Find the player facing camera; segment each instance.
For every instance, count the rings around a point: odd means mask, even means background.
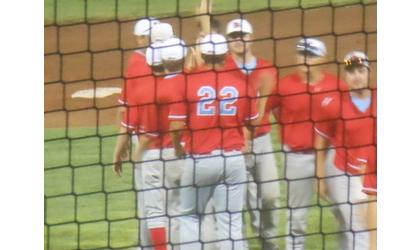
[[[251,25],[247,20],[241,19],[236,19],[229,22],[227,26],[226,32],[230,51],[235,54],[245,55],[251,48],[251,42],[252,37],[253,29]]]
[[[357,90],[361,90],[369,88],[369,81],[370,69],[369,60],[365,53],[358,51],[352,51],[346,55],[344,59],[345,67],[345,79],[347,83],[350,90],[352,91]]]
[[[203,38],[200,45],[201,55],[202,59],[204,60],[205,66],[209,67],[213,67],[217,69],[221,67],[225,64],[225,60],[228,50],[227,43],[225,37],[219,34],[212,33],[208,35]]]
[[[321,75],[321,64],[325,62],[325,58],[327,51],[325,44],[321,40],[314,38],[304,38],[299,40],[296,46],[297,52],[296,62],[299,66],[298,67],[299,72],[301,73],[301,77],[306,78],[308,74],[310,74],[309,78],[313,80],[320,80],[318,79]]]
[[[184,67],[184,60],[187,54],[187,49],[184,41],[178,38],[171,38],[167,40],[162,44],[161,56],[164,69],[166,74],[182,72]]]

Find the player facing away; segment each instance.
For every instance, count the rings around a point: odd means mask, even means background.
[[[118,119],[118,127],[124,118],[128,104],[127,99],[134,96],[138,91],[139,87],[141,90],[141,83],[144,77],[152,75],[152,70],[146,61],[145,53],[146,49],[150,42],[163,41],[173,36],[173,29],[169,24],[161,23],[157,20],[153,18],[146,19],[142,19],[137,22],[134,27],[134,33],[137,45],[138,48],[133,52],[129,60],[127,70],[125,76],[125,80],[118,102],[123,105],[118,110],[117,121]],[[128,141],[124,147],[124,151],[122,155],[123,160],[129,158],[130,147]],[[126,133],[125,128],[121,126],[120,133]],[[135,142],[136,138],[133,138],[133,142]],[[114,159],[115,163],[118,159]]]
[[[340,235],[340,249],[350,249],[365,250],[369,249],[369,233],[367,229],[366,213],[367,207],[367,195],[363,192],[369,189],[370,174],[365,177],[365,188],[362,180],[366,170],[370,171],[376,160],[375,154],[376,148],[376,91],[369,88],[369,63],[366,55],[361,52],[355,51],[349,53],[345,58],[345,77],[349,91],[341,91],[341,96],[334,93],[323,98],[316,107],[324,120],[316,124],[315,129],[317,133],[316,141],[317,155],[317,175],[320,179],[320,193],[334,205],[333,210],[341,229],[344,233]],[[331,143],[332,149],[327,150]],[[372,175],[377,171],[373,170]]]
[[[246,180],[246,172],[245,161],[241,150],[244,145],[243,127],[253,121],[258,122],[258,112],[256,106],[255,91],[247,85],[245,81],[224,68],[225,57],[228,50],[225,38],[218,34],[208,34],[201,42],[201,52],[205,65],[188,76],[187,81],[186,103],[173,106],[177,113],[183,113],[184,119],[170,122],[173,133],[174,143],[178,156],[182,156],[183,152],[179,133],[185,126],[190,135],[186,141],[185,150],[188,156],[181,181],[181,234],[182,250],[191,250],[202,249],[203,244],[200,238],[200,225],[209,199],[213,198],[215,207],[217,230],[217,237],[219,249],[243,249],[242,220],[242,213]]]
[[[150,141],[142,133],[144,132],[142,128],[145,121],[146,112],[150,105],[155,102],[156,82],[159,76],[163,74],[163,67],[158,53],[151,52],[157,49],[161,43],[157,42],[152,44],[146,51],[146,61],[153,71],[153,75],[149,75],[138,78],[140,82],[135,88],[131,88],[127,100],[127,111],[121,123],[128,133],[120,134],[117,140],[114,156],[117,160],[123,152],[123,145],[129,141],[129,135],[133,132],[138,135],[138,140],[136,144],[136,150],[133,156],[135,163],[135,167],[134,171],[137,194],[138,209],[140,220],[140,238],[142,249],[163,249],[162,244],[166,242],[166,226],[164,218],[161,217],[150,220],[146,219],[152,216],[159,216],[160,209],[165,206],[161,204],[164,200],[164,194],[161,189],[150,189],[152,185],[151,180],[164,178],[156,173],[156,164],[140,163],[139,150],[144,151]],[[115,163],[114,170],[118,176],[122,174],[121,161]],[[146,150],[144,154],[148,155],[154,152],[151,148],[152,151]]]
[[[165,75],[156,79],[156,83],[154,91],[144,93],[154,97],[154,102],[146,106],[140,117],[140,127],[141,131],[139,147],[137,147],[135,155],[142,160],[141,166],[142,180],[144,181],[143,190],[143,195],[146,208],[146,222],[149,227],[156,228],[155,241],[152,237],[155,249],[169,249],[167,245],[168,241],[174,247],[179,241],[179,224],[178,220],[179,210],[179,186],[182,169],[184,164],[182,160],[176,158],[169,130],[169,122],[168,118],[175,114],[170,113],[169,107],[173,102],[182,101],[185,91],[183,88],[185,81],[182,71],[183,67],[183,60],[186,54],[186,49],[184,44],[179,38],[170,38],[161,44],[154,53],[160,53],[161,58],[165,71]],[[171,231],[166,232],[167,226]]]
[[[303,38],[298,41],[296,61],[299,66],[297,71],[284,77],[279,80],[273,94],[268,101],[267,109],[272,109],[276,120],[279,124],[279,139],[282,143],[282,149],[285,153],[284,165],[288,191],[287,195],[288,217],[286,244],[286,249],[290,250],[295,249],[300,250],[305,249],[305,237],[307,226],[308,213],[311,206],[316,206],[312,199],[315,192],[316,179],[315,174],[314,130],[312,121],[317,119],[317,115],[312,109],[313,105],[328,91],[336,90],[340,84],[343,85],[338,78],[324,71],[319,64],[323,63],[327,52],[325,44],[321,40],[314,38]]]
[[[277,238],[279,235],[279,208],[280,188],[278,180],[279,179],[270,135],[271,127],[269,119],[270,111],[265,112],[265,107],[268,96],[270,95],[277,79],[277,70],[273,65],[262,59],[255,57],[252,51],[252,39],[253,29],[251,25],[247,20],[241,19],[236,19],[229,22],[226,29],[227,38],[229,43],[230,54],[226,57],[226,69],[237,69],[236,74],[250,85],[256,89],[259,96],[258,101],[258,105],[259,113],[263,116],[260,126],[256,128],[253,135],[247,135],[248,140],[245,151],[252,151],[245,155],[248,173],[247,200],[247,207],[251,210],[251,214],[252,225],[255,233],[260,235],[263,240],[263,249],[278,249]],[[257,210],[262,210],[260,214]]]

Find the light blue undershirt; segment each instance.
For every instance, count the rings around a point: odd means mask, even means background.
[[[361,112],[366,112],[366,110],[370,107],[371,103],[371,97],[369,96],[364,98],[360,98],[356,96],[352,95],[351,96],[352,101]]]
[[[240,68],[241,71],[246,74],[251,74],[253,70],[255,70],[257,66],[257,59],[254,57],[252,60],[244,65],[235,61],[236,64],[238,68]]]

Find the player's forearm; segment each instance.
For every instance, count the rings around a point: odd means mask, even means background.
[[[181,146],[183,127],[184,129],[184,122],[182,121],[172,121],[170,124],[170,128],[172,141],[175,149],[176,149],[183,146]]]
[[[200,25],[204,35],[210,34],[211,30],[210,17],[210,15],[207,15],[211,12],[212,8],[212,1],[210,0],[202,0],[201,3],[199,11],[198,15],[199,14],[201,14],[199,18],[200,22]]]
[[[129,141],[130,136],[129,133],[130,131],[126,128],[122,126],[120,126],[119,134],[117,137],[117,139],[114,151],[114,157],[123,155],[122,154],[124,149]]]
[[[316,135],[315,141],[316,157],[316,177],[319,178],[324,178],[325,176],[325,165],[327,153],[328,145],[329,145],[328,140],[324,138],[319,135]]]

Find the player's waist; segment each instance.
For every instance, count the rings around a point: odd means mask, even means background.
[[[191,156],[194,158],[201,158],[217,156],[226,156],[239,155],[243,153],[238,149],[214,149],[214,150],[207,152],[196,153],[192,153]]]
[[[288,144],[283,144],[283,148],[284,152],[289,153],[297,154],[310,155],[315,154],[315,150],[313,148],[309,147],[295,147],[287,145]]]

